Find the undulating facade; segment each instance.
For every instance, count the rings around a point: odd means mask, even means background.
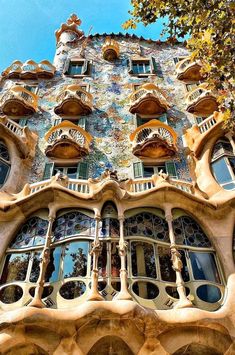
[[[235,355],[235,269],[234,258],[235,144],[234,133],[223,127],[223,113],[219,111],[216,92],[211,91],[200,71],[201,63],[191,61],[184,44],[155,41],[122,34],[103,34],[85,35],[81,28],[81,21],[73,14],[56,32],[56,50],[53,64],[46,60],[37,63],[32,60],[23,63],[17,60],[2,72],[0,87],[0,323],[0,354],[74,354],[126,355],[133,354]]]

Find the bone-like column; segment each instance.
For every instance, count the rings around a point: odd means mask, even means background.
[[[50,249],[52,238],[52,229],[53,223],[55,219],[54,216],[49,216],[49,220],[45,243],[43,250],[40,257],[40,270],[36,288],[35,287],[35,292],[33,300],[30,302],[28,306],[32,306],[34,307],[41,308],[45,307],[45,305],[42,301],[42,295],[44,287],[45,281],[45,276],[48,264],[49,264],[50,260]]]
[[[175,308],[181,308],[192,307],[192,303],[191,302],[186,296],[186,292],[181,272],[183,267],[183,264],[181,260],[181,255],[177,248],[175,241],[175,237],[173,227],[173,219],[171,211],[168,210],[165,217],[168,224],[169,235],[171,246],[170,244],[171,254],[172,266],[176,274],[176,283],[177,291],[179,295],[179,301],[175,304]]]

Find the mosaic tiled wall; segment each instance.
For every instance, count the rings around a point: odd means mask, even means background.
[[[168,113],[168,122],[178,134],[178,144],[179,152],[174,160],[177,168],[178,178],[186,180],[190,179],[185,156],[183,150],[182,135],[183,129],[193,124],[193,117],[185,111],[185,85],[176,79],[174,57],[188,55],[183,45],[177,45],[159,44],[133,38],[127,38],[123,36],[116,36],[115,40],[119,42],[120,48],[120,58],[112,64],[103,59],[101,49],[106,36],[94,36],[89,41],[85,50],[85,58],[93,61],[92,68],[92,75],[81,79],[68,78],[63,75],[63,69],[66,59],[79,53],[79,44],[67,46],[61,43],[57,48],[55,59],[57,70],[55,77],[50,80],[38,80],[39,111],[28,120],[28,127],[39,134],[37,152],[29,182],[35,182],[42,179],[46,158],[44,152],[45,144],[44,135],[52,125],[56,115],[54,111],[57,96],[64,86],[70,84],[88,83],[90,87],[90,92],[93,96],[94,102],[93,112],[87,118],[87,129],[93,137],[90,155],[83,160],[89,162],[89,177],[98,177],[105,167],[116,169],[120,178],[133,177],[132,164],[139,160],[132,154],[129,138],[130,133],[135,129],[135,116],[129,112],[129,96],[132,92],[132,84],[136,83],[153,82],[166,91],[169,98],[170,109]],[[139,53],[146,57],[153,56],[158,65],[159,71],[158,75],[143,79],[128,74],[127,59],[132,56]],[[18,80],[7,80],[2,90],[6,90]],[[27,80],[27,84],[32,83]]]

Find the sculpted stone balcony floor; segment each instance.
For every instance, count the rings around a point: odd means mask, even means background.
[[[196,156],[199,154],[208,138],[212,136],[215,132],[215,130],[220,129],[223,123],[223,114],[220,112],[215,112],[210,116],[208,117],[199,124],[196,124],[187,130],[183,137],[185,144],[190,150],[194,152]]]
[[[20,86],[14,86],[1,97],[0,105],[4,114],[10,116],[27,116],[32,115],[36,112],[38,104],[38,100],[37,96],[24,88]]]
[[[45,136],[47,143],[45,150],[46,155],[50,157],[54,157],[64,159],[81,158],[89,153],[89,146],[92,139],[91,135],[80,127],[76,125],[69,121],[64,121],[58,125],[53,127],[49,130]]]
[[[149,115],[154,114],[161,114],[166,112],[168,107],[167,101],[166,100],[163,94],[159,88],[156,85],[152,84],[144,84],[130,96],[130,100],[131,106],[129,111],[133,114],[137,113],[140,114],[145,114]]]
[[[54,110],[56,114],[61,115],[69,115],[71,116],[86,115],[90,114],[92,111],[92,103],[93,99],[91,94],[81,88],[80,86],[76,85],[68,85],[64,90],[57,98],[58,105],[56,106]]]
[[[15,122],[4,116],[0,118],[0,135],[1,137],[8,136],[12,139],[17,146],[20,154],[23,158],[28,158],[26,157],[31,156],[34,154],[34,150],[37,138],[36,134],[30,131],[28,127],[22,127],[18,124]]]
[[[208,115],[213,114],[214,111],[218,110],[218,105],[217,100],[215,95],[212,91],[208,89],[206,84],[201,84],[195,89],[187,95],[186,100],[187,107],[186,110],[191,113],[202,115]]]
[[[177,150],[176,143],[177,139],[177,135],[173,129],[169,126],[157,120],[152,120],[140,126],[130,135],[130,139],[132,144],[132,151],[135,156],[141,157],[154,158],[154,159],[163,158],[174,156]]]
[[[103,57],[104,59],[109,61],[113,61],[119,57],[119,45],[115,40],[108,36],[106,39],[104,44],[102,48]]]
[[[18,60],[16,60],[2,73],[3,77],[9,78],[24,79],[33,79],[42,78],[49,79],[53,77],[56,69],[48,60],[44,60],[37,64],[37,63],[32,60],[29,60],[24,63]]]
[[[203,75],[200,72],[202,66],[201,65],[200,61],[192,61],[189,56],[188,58],[186,58],[177,63],[176,67],[177,79],[182,80],[198,81],[203,79]]]

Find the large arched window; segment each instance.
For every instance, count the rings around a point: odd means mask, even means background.
[[[228,139],[224,137],[218,140],[215,145],[212,152],[211,163],[211,168],[214,176],[216,180],[224,189],[229,190],[235,190],[235,158],[232,146]]]
[[[0,188],[3,186],[7,179],[9,174],[10,168],[10,158],[9,153],[7,147],[3,141],[0,141]]]
[[[36,282],[39,274],[39,260],[42,248],[44,244],[48,226],[47,216],[47,212],[42,211],[35,215],[29,218],[18,231],[15,237],[9,246],[7,250],[1,273],[0,284],[0,301],[4,303],[9,304],[19,301],[24,296],[25,300],[31,283]],[[27,287],[25,288],[26,283],[27,283]]]
[[[172,307],[179,297],[176,286],[176,274],[172,267],[170,244],[167,221],[164,218],[164,213],[157,209],[146,208],[144,211],[138,210],[129,211],[125,220],[125,235],[130,244],[130,252],[128,256],[130,289],[137,300],[142,304],[148,307],[154,308],[165,309]],[[195,306],[206,309],[211,310],[218,308],[222,297],[223,288],[219,266],[214,250],[208,238],[196,221],[182,212],[175,210],[173,225],[177,248],[180,252],[183,265],[181,273],[186,286],[186,295],[190,294]]]

